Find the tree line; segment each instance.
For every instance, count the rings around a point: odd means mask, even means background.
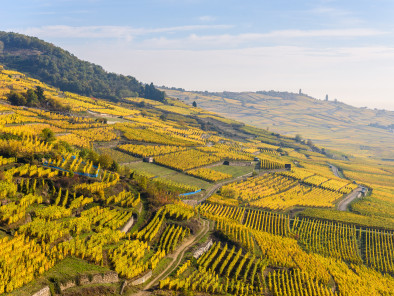
[[[106,72],[101,66],[85,61],[80,60],[72,54],[52,44],[43,41],[37,38],[15,33],[0,32],[0,43],[2,46],[2,51],[0,51],[0,63],[7,67],[27,74],[46,83],[56,87],[63,91],[73,92],[81,95],[100,98],[115,101],[127,97],[135,97],[137,96],[158,101],[164,101],[165,93],[157,89],[153,84],[143,84],[133,77]]]

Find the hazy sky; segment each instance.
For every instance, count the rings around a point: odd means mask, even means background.
[[[0,30],[19,32],[38,37],[62,47],[81,58],[101,65],[109,71],[132,75],[143,82],[184,88],[189,90],[238,91],[275,90],[297,92],[301,88],[304,93],[322,99],[328,94],[331,100],[336,98],[352,105],[394,109],[394,0],[344,0],[340,1],[324,0],[245,0],[241,1],[225,0],[142,0],[138,1],[114,0],[0,0]]]

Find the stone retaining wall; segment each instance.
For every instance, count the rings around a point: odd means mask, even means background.
[[[126,223],[121,230],[122,232],[127,233],[130,229],[132,226],[134,222],[134,219],[132,215],[131,217]]]
[[[213,244],[212,239],[209,241],[201,247],[194,252],[193,257],[197,259],[198,258],[206,252]]]
[[[69,282],[59,284],[59,287],[61,291],[64,291],[65,290],[76,286],[76,281],[72,280],[74,281],[67,281]]]
[[[152,270],[149,271],[149,272],[140,278],[137,279],[132,282],[131,283],[132,287],[133,286],[139,285],[145,282],[152,277]]]
[[[46,286],[40,290],[32,295],[33,296],[51,296],[51,294],[49,286]]]
[[[63,291],[72,287],[78,286],[82,286],[92,284],[102,284],[115,283],[119,281],[118,274],[115,272],[107,272],[109,273],[101,274],[85,275],[81,275],[74,280],[69,281],[65,283],[60,283],[59,286],[60,290]],[[42,295],[38,295],[36,296],[40,296]]]

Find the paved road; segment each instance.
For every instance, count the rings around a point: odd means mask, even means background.
[[[359,186],[349,194],[342,200],[339,202],[338,206],[338,210],[341,211],[346,211],[348,206],[354,199],[359,198],[362,194],[363,187]]]
[[[364,187],[360,186],[359,186],[349,194],[342,200],[339,202],[338,206],[338,210],[341,211],[347,211],[348,206],[353,200],[362,196]],[[330,165],[330,166],[335,176],[343,179],[340,175],[337,167],[331,164]]]
[[[342,178],[339,173],[339,171],[337,167],[331,164],[330,165],[331,169],[335,176],[339,178]]]

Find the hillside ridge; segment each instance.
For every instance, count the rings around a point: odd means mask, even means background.
[[[82,60],[65,50],[52,44],[31,36],[15,33],[9,33],[0,31],[0,63],[11,69],[27,74],[46,83],[59,88],[63,91],[70,91],[82,95],[116,101],[125,97],[138,96],[160,101],[164,100],[164,93],[156,89],[153,84],[143,84],[133,77],[106,72],[101,66]]]
[[[162,88],[171,97],[179,99],[190,105],[194,100],[198,106],[226,117],[275,132],[293,136],[298,134],[307,139],[311,139],[316,143],[325,147],[345,152],[356,156],[381,158],[386,159],[393,159],[394,143],[393,131],[394,111],[381,110],[355,107],[338,101],[326,101],[316,99],[302,93],[296,93],[269,91],[249,92],[222,92],[218,93],[185,91],[181,89],[169,88]]]

